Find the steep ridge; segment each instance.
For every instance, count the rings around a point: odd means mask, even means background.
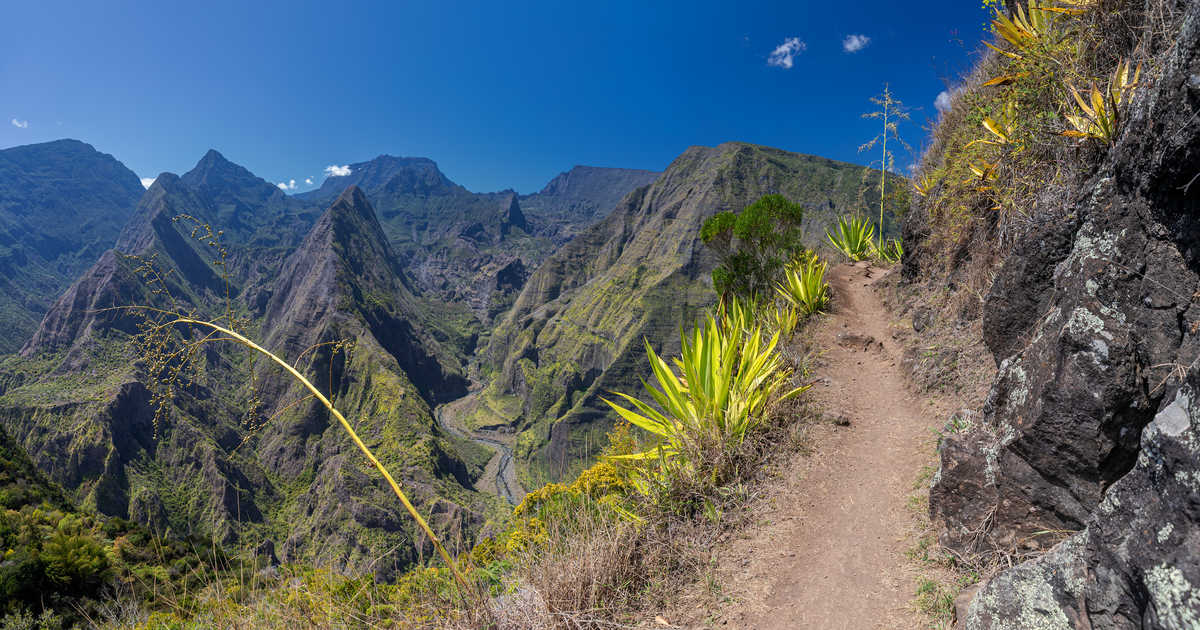
[[[436,357],[438,345],[416,324],[415,306],[375,214],[360,189],[352,186],[339,197],[283,266],[264,319],[263,334],[269,346],[292,358],[316,346],[307,356],[307,372],[327,381],[331,397],[388,468],[398,473],[409,490],[450,540],[460,540],[479,526],[490,502],[468,490],[488,457],[481,448],[441,432],[432,418],[431,405],[465,394],[465,381],[446,352]],[[377,575],[391,575],[432,552],[403,513],[395,509],[394,498],[371,472],[355,465],[360,457],[338,425],[330,423],[326,410],[315,403],[289,408],[285,407],[305,395],[297,383],[262,374],[260,384],[263,399],[273,401],[263,412],[276,418],[258,437],[257,452],[279,484],[292,487],[279,513],[287,528],[282,558],[333,564],[359,572],[371,564]],[[318,344],[343,340],[354,342],[348,351],[335,356]]]
[[[642,376],[642,338],[649,339],[667,354],[678,351],[678,330],[714,300],[709,273],[716,260],[697,238],[704,219],[722,210],[739,210],[765,194],[780,193],[812,209],[816,226],[831,208],[853,208],[867,170],[858,166],[741,143],[727,143],[714,148],[693,146],[676,159],[654,183],[628,194],[609,216],[562,247],[530,277],[514,306],[494,332],[486,356],[493,378],[467,423],[473,427],[502,425],[515,427],[522,480],[529,487],[567,476],[578,463],[590,458],[612,421],[599,396],[609,390],[635,391]]]
[[[183,178],[164,173],[151,187],[117,244],[59,299],[21,355],[0,364],[0,421],[45,472],[86,508],[143,522],[159,530],[232,542],[248,534],[280,542],[285,558],[306,558],[355,571],[373,570],[385,575],[407,566],[419,551],[393,511],[381,509],[374,482],[345,461],[351,451],[328,426],[328,418],[303,404],[285,409],[292,386],[233,348],[204,347],[198,372],[175,392],[168,418],[156,417],[145,357],[136,355],[129,342],[143,315],[109,308],[139,303],[170,307],[212,318],[231,312],[293,359],[302,358],[339,395],[348,397],[344,410],[371,418],[362,431],[386,437],[385,460],[416,489],[417,500],[437,514],[433,522],[455,536],[489,504],[464,488],[488,457],[478,446],[439,439],[428,403],[464,391],[460,365],[415,321],[413,300],[369,205],[356,189],[337,202],[313,228],[314,209],[212,152]],[[183,214],[215,224],[217,216],[232,226],[220,238],[229,256],[221,266],[216,250]],[[327,346],[299,356],[310,344],[338,339],[356,342],[353,352],[331,357]],[[151,259],[162,274],[163,284],[149,283],[137,267]],[[459,502],[431,505],[436,497],[450,497]],[[472,504],[470,514],[455,506]]]
[[[0,150],[0,354],[13,352],[27,341],[54,298],[113,244],[144,191],[137,175],[111,156],[77,140],[61,140]]]
[[[1138,27],[1140,53],[1150,56],[1117,137],[1094,153],[1096,169],[1021,233],[999,266],[982,306],[984,338],[999,367],[980,421],[942,439],[939,469],[930,492],[931,517],[941,528],[941,543],[958,553],[1008,553],[1035,557],[988,580],[970,601],[962,626],[973,630],[1021,628],[1195,628],[1200,622],[1200,523],[1200,441],[1195,393],[1200,345],[1197,305],[1200,196],[1193,185],[1200,163],[1200,4],[1193,2],[1129,2],[1121,15],[1128,24],[1151,19],[1154,27]],[[906,273],[913,279],[934,261],[917,255],[906,261]],[[917,214],[908,229],[919,252],[926,217]]]

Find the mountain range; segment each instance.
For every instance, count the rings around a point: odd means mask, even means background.
[[[613,420],[598,404],[598,394],[609,389],[634,390],[644,373],[640,339],[669,340],[713,299],[709,275],[715,258],[698,240],[699,225],[715,212],[739,209],[764,194],[779,193],[805,205],[816,235],[836,212],[855,207],[861,188],[879,176],[863,167],[741,143],[687,149],[664,173],[576,166],[534,194],[471,192],[448,179],[431,159],[384,156],[350,166],[350,175],[329,178],[314,192],[291,196],[212,150],[184,175],[163,174],[140,196],[128,186],[132,173],[110,164],[112,179],[68,191],[47,176],[57,159],[114,160],[72,140],[6,150],[23,157],[20,183],[24,190],[56,190],[58,196],[3,192],[8,215],[28,218],[7,228],[17,244],[53,238],[47,217],[71,197],[109,199],[109,206],[85,205],[97,218],[95,235],[54,248],[31,248],[9,277],[15,282],[58,259],[60,273],[24,322],[44,312],[37,327],[7,327],[9,355],[0,361],[0,427],[72,504],[170,532],[231,544],[269,540],[281,559],[330,565],[344,571],[394,575],[430,552],[328,413],[291,380],[238,346],[208,343],[195,328],[175,326],[163,337],[161,311],[127,307],[148,306],[230,324],[293,364],[330,396],[448,541],[466,544],[505,507],[498,497],[477,488],[493,452],[438,424],[436,407],[469,395],[461,423],[470,429],[501,427],[514,437],[521,480],[529,487],[570,474],[573,462],[594,450]]]
[[[13,352],[30,336],[54,299],[115,242],[117,235],[128,220],[144,190],[137,175],[111,156],[99,152],[89,145],[75,140],[63,140],[0,150],[0,331],[0,353]]]

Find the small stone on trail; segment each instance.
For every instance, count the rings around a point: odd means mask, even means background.
[[[847,332],[842,333],[838,333],[836,337],[837,343],[841,346],[857,350],[867,350],[876,346],[883,347],[873,336],[859,333]]]
[[[850,426],[851,422],[849,418],[845,414],[839,413],[830,413],[828,414],[824,414],[824,420],[836,426]]]

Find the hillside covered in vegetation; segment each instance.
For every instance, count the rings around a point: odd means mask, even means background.
[[[431,159],[383,156],[337,168],[321,187],[294,196],[211,150],[186,174],[162,173],[145,191],[131,170],[80,142],[60,141],[0,151],[0,267],[8,284],[0,308],[0,628],[596,628],[863,620],[886,625],[900,619],[971,630],[1200,628],[1200,407],[1195,364],[1200,353],[1200,3],[1189,0],[985,1],[992,36],[969,75],[949,89],[910,178],[901,177],[886,149],[879,169],[742,142],[687,148],[662,171],[574,166],[536,193],[473,192],[449,179]],[[798,584],[819,592],[829,606],[796,612]],[[811,506],[839,511],[839,536],[815,536],[826,521]],[[856,488],[830,488],[820,473],[843,465]],[[769,582],[770,593],[751,593],[733,579]],[[905,115],[887,88],[872,102]],[[837,612],[856,598],[871,601],[841,620]],[[879,137],[899,139],[892,118]],[[931,459],[925,474],[904,467]],[[814,569],[823,585],[796,576]]]

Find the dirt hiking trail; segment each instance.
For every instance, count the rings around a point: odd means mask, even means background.
[[[726,627],[753,629],[820,629],[824,630],[911,629],[922,627],[921,617],[911,608],[918,570],[906,557],[917,524],[907,503],[922,465],[929,462],[931,431],[939,417],[929,403],[911,393],[900,369],[901,347],[892,339],[891,317],[872,287],[886,271],[847,264],[831,269],[829,280],[834,292],[831,313],[811,329],[822,354],[812,375],[821,381],[811,390],[814,401],[824,414],[841,419],[836,423],[821,423],[811,433],[814,452],[796,456],[780,470],[782,479],[768,491],[764,512],[756,515],[757,522],[719,550],[718,581],[728,599],[717,622]]]

